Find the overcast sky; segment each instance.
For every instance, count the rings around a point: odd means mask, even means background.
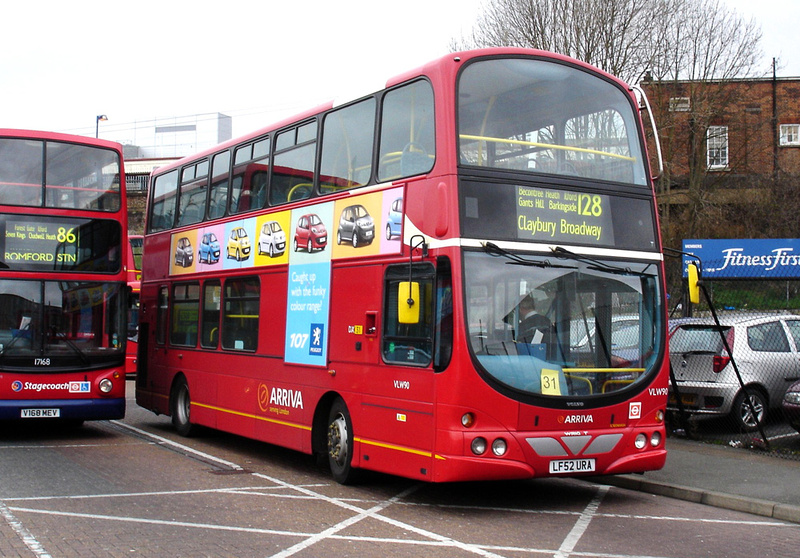
[[[329,99],[380,89],[388,77],[411,69],[447,53],[452,38],[468,32],[477,18],[482,0],[405,0],[396,3],[371,0],[283,0],[277,3],[231,0],[215,3],[175,0],[143,0],[124,2],[85,0],[61,1],[31,0],[4,4],[0,51],[0,127],[42,129],[94,136],[97,114],[108,114],[108,121],[100,123],[100,136],[124,142],[126,132],[156,119],[220,112],[233,116],[234,137]],[[780,58],[779,76],[800,76],[800,61],[795,38],[800,16],[800,3],[795,0],[723,0],[739,12],[754,17],[762,24],[765,69],[773,57]]]

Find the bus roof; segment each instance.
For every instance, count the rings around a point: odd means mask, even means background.
[[[332,100],[302,112],[287,117],[268,125],[193,154],[168,163],[153,170],[160,174],[182,166],[190,161],[195,161],[264,135],[270,134],[282,128],[311,118],[321,113],[370,95],[384,88],[389,88],[417,77],[441,72],[441,68],[447,61],[464,62],[470,59],[503,55],[508,56],[539,56],[583,67],[624,85],[618,78],[586,63],[561,54],[540,50],[515,47],[494,47],[449,53],[411,70],[402,73],[386,80],[384,86],[371,91],[366,91],[360,96]]]
[[[21,129],[14,129],[0,128],[0,137],[6,137],[27,138],[85,144],[112,149],[122,152],[122,145],[113,141],[85,136],[46,131]]]

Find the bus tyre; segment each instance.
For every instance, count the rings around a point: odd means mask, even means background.
[[[354,449],[352,424],[347,406],[341,398],[337,398],[332,405],[329,415],[327,436],[328,460],[331,472],[335,481],[343,485],[352,484],[356,479],[356,471],[351,465]]]
[[[188,386],[185,379],[182,377],[176,381],[171,394],[170,403],[171,417],[172,423],[176,430],[181,436],[188,437],[192,435],[194,431],[194,426],[190,421],[190,411],[191,401]]]

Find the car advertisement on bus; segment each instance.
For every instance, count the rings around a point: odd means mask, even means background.
[[[288,293],[286,315],[285,361],[290,363],[326,366],[331,261],[335,259],[397,253],[401,251],[401,219],[403,188],[393,188],[385,191],[339,199],[299,208],[260,215],[174,233],[171,238],[170,274],[174,276],[202,272],[235,269],[243,269],[288,264]]]

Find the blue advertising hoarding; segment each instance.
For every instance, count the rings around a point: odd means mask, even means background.
[[[683,241],[683,251],[701,259],[701,271],[703,279],[791,279],[800,278],[800,239],[691,239]],[[687,265],[693,259],[684,253],[683,260],[683,276],[687,278]]]

